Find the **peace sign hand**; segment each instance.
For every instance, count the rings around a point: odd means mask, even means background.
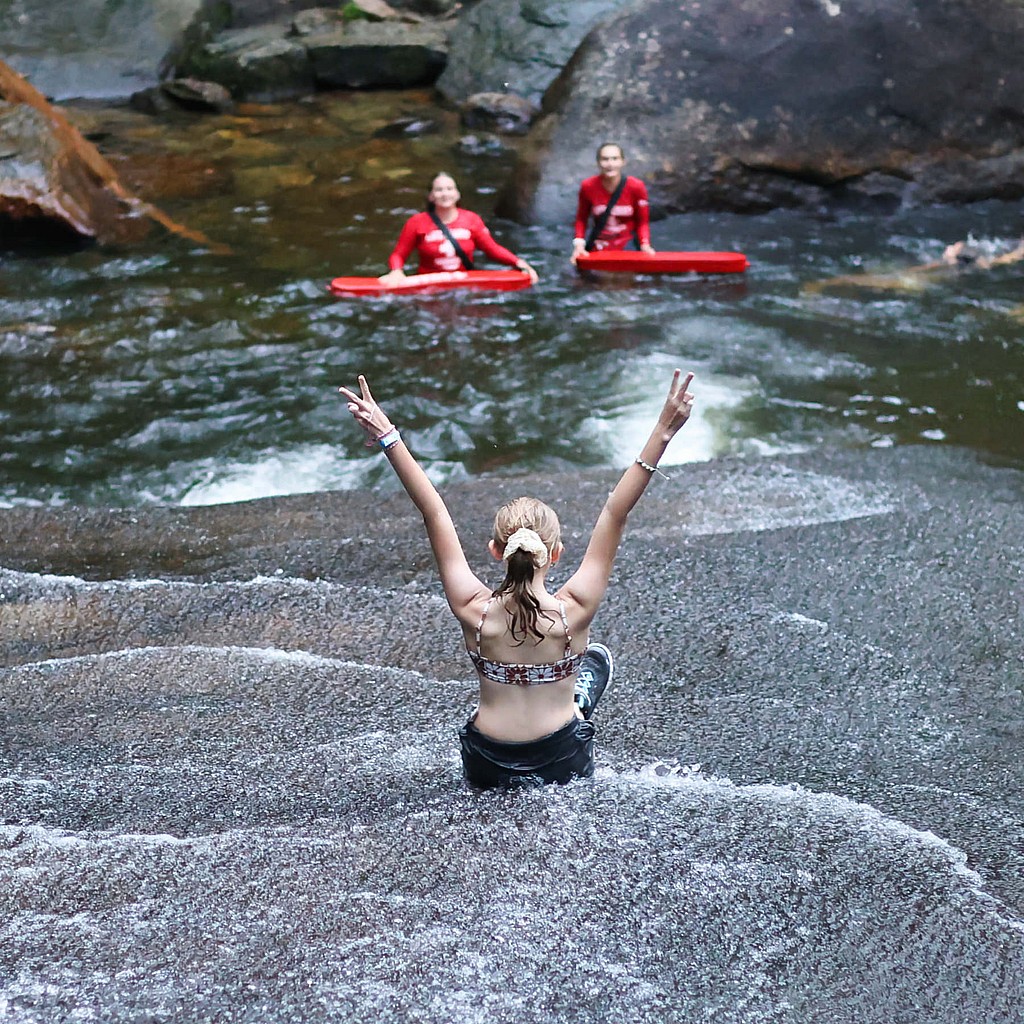
[[[689,371],[680,386],[680,379],[683,372],[679,369],[675,369],[666,400],[658,420],[659,427],[665,431],[665,441],[670,440],[687,421],[691,414],[694,397],[688,390],[695,375]]]
[[[373,397],[365,376],[359,374],[358,379],[361,394],[357,394],[345,386],[339,387],[339,391],[347,400],[347,407],[355,420],[367,435],[366,447],[373,447],[378,440],[395,428]]]

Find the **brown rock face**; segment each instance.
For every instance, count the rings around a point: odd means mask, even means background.
[[[206,245],[212,245],[206,237],[175,223],[159,210],[126,191],[112,166],[35,88],[0,61],[0,135],[0,225],[38,222],[45,226],[58,225],[77,235],[107,243],[123,243],[140,240],[146,233],[153,219],[169,230]]]
[[[102,225],[110,225],[111,240],[120,234],[127,209],[122,201],[98,184],[87,166],[52,133],[46,116],[29,106],[3,104],[0,108],[0,146],[4,150],[0,163],[0,219],[15,221],[40,220],[61,222],[78,234],[93,237],[105,232]],[[147,222],[134,219],[129,222],[133,228],[145,230]]]
[[[752,212],[777,206],[822,205],[838,201],[918,203],[1024,196],[1024,77],[1018,57],[1024,46],[1024,5],[1010,0],[946,0],[925,5],[905,0],[738,0],[727,5],[675,0],[642,0],[625,14],[594,29],[545,96],[545,117],[537,124],[514,191],[504,197],[504,211],[522,219],[553,220],[582,176],[593,172],[593,147],[604,138],[621,141],[630,160],[629,170],[647,180],[656,199],[672,210],[723,208]]]

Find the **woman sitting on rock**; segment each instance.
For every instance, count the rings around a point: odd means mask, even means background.
[[[389,258],[389,272],[378,279],[385,285],[395,285],[405,278],[404,264],[413,251],[417,251],[419,259],[418,274],[474,269],[473,254],[476,247],[495,260],[527,273],[535,285],[539,276],[529,264],[495,241],[481,218],[476,214],[458,207],[460,195],[453,177],[441,172],[432,180],[425,211],[415,214],[407,221]]]
[[[651,244],[648,195],[644,183],[635,177],[624,176],[622,172],[626,161],[622,147],[615,143],[604,143],[598,148],[596,156],[600,173],[584,180],[580,186],[571,261],[574,265],[581,254],[587,251],[623,250],[636,237],[641,252],[652,254],[656,251]],[[593,220],[588,231],[588,221]]]
[[[657,422],[635,461],[627,468],[602,508],[579,568],[555,593],[547,590],[547,575],[563,554],[557,513],[535,498],[521,497],[498,509],[488,551],[505,565],[505,579],[495,591],[471,571],[445,503],[372,395],[365,377],[358,377],[360,394],[341,386],[351,414],[368,436],[367,446],[380,445],[423,518],[449,606],[462,627],[467,650],[479,677],[479,706],[460,732],[463,767],[467,782],[481,788],[560,783],[594,774],[592,714],[613,673],[612,655],[604,645],[588,642],[590,625],[605,594],[627,517],[645,490],[670,441],[690,416],[693,397],[687,390],[694,375],[676,370]]]

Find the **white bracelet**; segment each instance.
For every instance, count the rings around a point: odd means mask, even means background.
[[[656,465],[652,465],[646,462],[640,457],[638,456],[634,462],[650,473],[657,473],[664,478],[668,480],[671,478],[661,471]]]
[[[382,435],[377,439],[383,452],[399,442],[402,439],[400,433],[396,427],[392,427],[389,431]]]

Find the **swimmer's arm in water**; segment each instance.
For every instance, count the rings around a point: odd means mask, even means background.
[[[644,492],[654,474],[635,461],[626,469],[601,511],[579,569],[567,582],[561,592],[572,598],[592,618],[606,591],[613,565],[628,516]],[[693,373],[687,373],[681,384],[682,372],[676,369],[667,396],[654,428],[639,454],[639,460],[656,467],[672,439],[689,418],[694,398],[688,389],[694,377]]]
[[[448,603],[456,617],[462,619],[471,605],[482,595],[487,596],[491,592],[470,569],[449,512],[442,498],[415,458],[400,439],[384,451],[409,496],[421,514],[435,558]],[[366,433],[369,447],[375,446],[380,438],[396,428],[374,399],[364,375],[358,377],[360,391],[359,395],[344,386],[338,389],[346,399],[349,412]]]
[[[388,258],[389,271],[385,274],[378,277],[379,282],[387,286],[392,286],[399,283],[405,278],[404,265],[417,245],[418,237],[415,225],[415,218],[410,218],[403,227],[395,246]]]
[[[1023,238],[1016,248],[1005,254],[992,258],[981,266],[994,266],[1015,263],[1024,260],[1024,240]]]
[[[403,281],[407,277],[403,268],[399,267],[385,274],[378,277],[378,281],[382,284],[389,287],[396,285]]]
[[[1024,260],[1024,239],[1013,250],[994,257],[990,256],[978,255],[967,247],[967,243],[963,241],[954,243],[946,248],[943,253],[943,262],[949,265],[954,265],[958,263],[973,264],[980,269],[989,269],[995,266],[1010,264]]]

